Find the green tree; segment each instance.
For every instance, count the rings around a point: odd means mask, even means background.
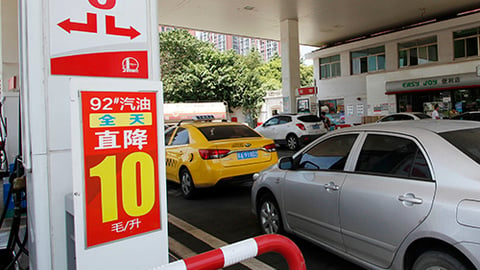
[[[163,82],[164,98],[166,102],[178,102],[185,101],[185,91],[189,91],[183,87],[187,86],[190,87],[189,82],[193,79],[187,68],[202,62],[202,58],[203,52],[214,50],[213,45],[199,40],[190,34],[185,30],[176,30],[160,33],[160,52],[161,78]],[[196,100],[195,96],[193,96],[189,100]]]
[[[262,90],[275,90],[282,89],[282,65],[281,58],[277,55],[268,62],[261,67],[259,69],[260,76],[262,81]],[[301,62],[300,67],[300,87],[313,86],[313,66],[308,66],[302,63]]]
[[[282,89],[281,58],[277,55],[262,66],[258,68],[259,75],[262,82],[261,88],[265,91]]]
[[[251,50],[246,56],[240,57],[240,61],[244,69],[244,72],[242,77],[240,83],[245,89],[241,92],[240,103],[245,114],[249,116],[252,120],[258,118],[258,114],[260,111],[266,92],[262,85],[263,85],[261,77],[259,74],[259,69],[265,64],[260,54],[257,50]]]
[[[257,50],[251,50],[247,56],[238,55],[232,50],[222,53],[215,49],[211,43],[200,41],[185,30],[174,30],[160,34],[160,53],[161,77],[163,82],[164,98],[165,102],[188,102],[211,101],[226,101],[231,109],[241,107],[246,115],[252,119],[256,119],[267,90],[276,90],[282,88],[281,58],[277,55],[271,60],[265,63]],[[300,64],[301,86],[312,86],[313,67]]]
[[[301,87],[304,87],[313,86],[313,66],[309,66],[302,63],[300,65],[300,81]]]
[[[265,94],[260,88],[261,82],[255,70],[260,64],[257,56],[253,52],[245,57],[237,54],[232,50],[222,53],[217,50],[209,43],[200,41],[183,29],[160,33],[160,48],[162,80],[164,85],[164,101],[169,102],[206,101],[226,101],[230,108],[242,107],[245,112],[255,117]]]

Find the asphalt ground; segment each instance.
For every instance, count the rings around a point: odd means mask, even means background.
[[[185,200],[181,195],[178,185],[170,183],[167,187],[169,222],[168,231],[169,237],[191,250],[190,255],[202,253],[223,246],[218,242],[218,238],[226,245],[257,236],[261,234],[255,215],[250,211],[250,185],[236,186],[238,185],[225,186],[204,190],[193,200]],[[333,254],[313,244],[293,235],[284,234],[298,245],[303,255],[308,269],[329,270],[361,270],[362,268],[352,264]],[[243,265],[233,265],[224,269],[289,269],[285,259],[277,253],[268,253],[256,257],[257,260],[266,265],[265,267],[251,267]],[[177,226],[177,218],[193,227]],[[177,257],[182,258],[181,254],[175,254],[175,247],[170,244],[170,251]]]

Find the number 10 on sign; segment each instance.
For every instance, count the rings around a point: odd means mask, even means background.
[[[158,170],[158,138],[156,106],[156,93],[142,92],[102,92],[82,91],[81,95],[82,103],[82,115],[85,179],[84,184],[85,194],[86,246],[90,247],[160,229],[160,216]]]

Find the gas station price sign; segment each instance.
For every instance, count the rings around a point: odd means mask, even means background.
[[[85,214],[86,236],[86,248],[148,232],[161,229],[158,160],[158,140],[156,92],[80,91],[81,96],[83,145]]]

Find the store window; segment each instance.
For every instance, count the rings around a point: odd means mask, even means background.
[[[453,93],[453,104],[452,104],[456,110],[460,113],[465,112],[476,111],[480,110],[480,88],[473,88],[469,89],[462,89],[454,90]]]
[[[424,91],[413,93],[396,94],[397,104],[397,111],[402,112],[422,112],[430,116],[435,104],[440,106],[439,112],[442,119],[450,118],[460,113],[480,110],[480,88],[467,88],[465,89],[459,89],[436,91]]]
[[[320,67],[321,75],[320,73],[321,78],[319,79],[326,79],[340,76],[340,55],[336,55],[332,56],[323,58],[320,58]]]
[[[426,38],[398,44],[399,56],[399,66],[400,68],[404,67],[420,65],[434,62],[438,61],[438,49],[437,40],[436,36]]]
[[[476,27],[478,28],[473,28],[465,30],[459,31],[453,33],[454,43],[454,59],[470,57],[479,55],[479,42],[480,28]]]
[[[358,74],[372,72],[381,70],[385,70],[385,46],[380,46],[378,47],[372,48],[351,52],[351,56],[352,74]]]
[[[324,111],[326,112],[326,116],[330,119],[332,124],[335,125],[340,125],[345,124],[344,99],[334,99],[330,100],[325,100],[319,101],[319,104],[322,112]]]

